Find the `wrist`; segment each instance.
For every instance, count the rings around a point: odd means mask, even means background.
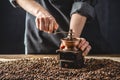
[[[35,15],[36,17],[41,16],[53,16],[47,12],[48,11],[42,10],[36,10]]]
[[[74,33],[74,37],[80,37],[81,34],[85,24],[87,18],[86,17],[76,13],[77,14],[73,14],[71,17],[70,25],[70,29],[72,29]]]
[[[80,37],[80,33],[75,32],[74,29],[71,29],[71,27],[67,36],[69,39],[70,35],[72,38],[76,38]],[[72,30],[72,32],[70,31]]]

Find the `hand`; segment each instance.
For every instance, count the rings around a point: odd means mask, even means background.
[[[91,49],[91,47],[88,41],[87,42],[85,38],[80,38],[80,42],[77,46],[79,49],[83,51],[83,56],[89,55],[88,54]]]
[[[91,45],[90,47],[88,40],[87,42],[85,38],[80,38],[80,42],[75,46],[83,52],[82,55],[84,56],[88,55],[88,54],[91,49]],[[64,49],[65,47],[61,42],[60,49]]]
[[[57,22],[56,21],[52,15],[45,13],[39,12],[39,13],[36,18],[35,23],[36,21],[36,25],[38,29],[48,33],[52,33],[53,31],[57,30],[58,26]]]

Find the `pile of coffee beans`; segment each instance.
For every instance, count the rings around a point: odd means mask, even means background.
[[[12,61],[2,62],[1,60],[0,65],[0,80],[120,80],[120,62],[115,61],[108,59],[93,59],[95,58],[86,59],[85,66],[83,68],[79,69],[73,69],[61,68],[59,65],[59,60],[58,60],[55,58],[30,58],[28,59],[24,59]]]

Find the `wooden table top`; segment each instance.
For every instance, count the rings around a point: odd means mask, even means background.
[[[0,61],[6,61],[15,60],[27,58],[48,58],[53,57],[57,58],[59,56],[57,54],[53,54],[49,55],[51,54],[45,55],[44,54],[38,55],[31,55],[17,54],[9,54],[7,55],[0,55]],[[120,63],[120,55],[88,55],[84,57],[86,58],[90,58],[103,59],[111,59],[115,61],[119,61]]]

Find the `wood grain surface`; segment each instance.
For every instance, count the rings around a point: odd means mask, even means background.
[[[17,60],[27,58],[49,58],[53,57],[54,58],[58,58],[58,55],[27,55],[21,54],[23,55],[0,55],[0,61],[6,61]],[[110,59],[115,61],[119,61],[120,63],[120,55],[116,56],[118,55],[88,55],[90,56],[86,56],[85,58],[89,58],[102,59]]]

